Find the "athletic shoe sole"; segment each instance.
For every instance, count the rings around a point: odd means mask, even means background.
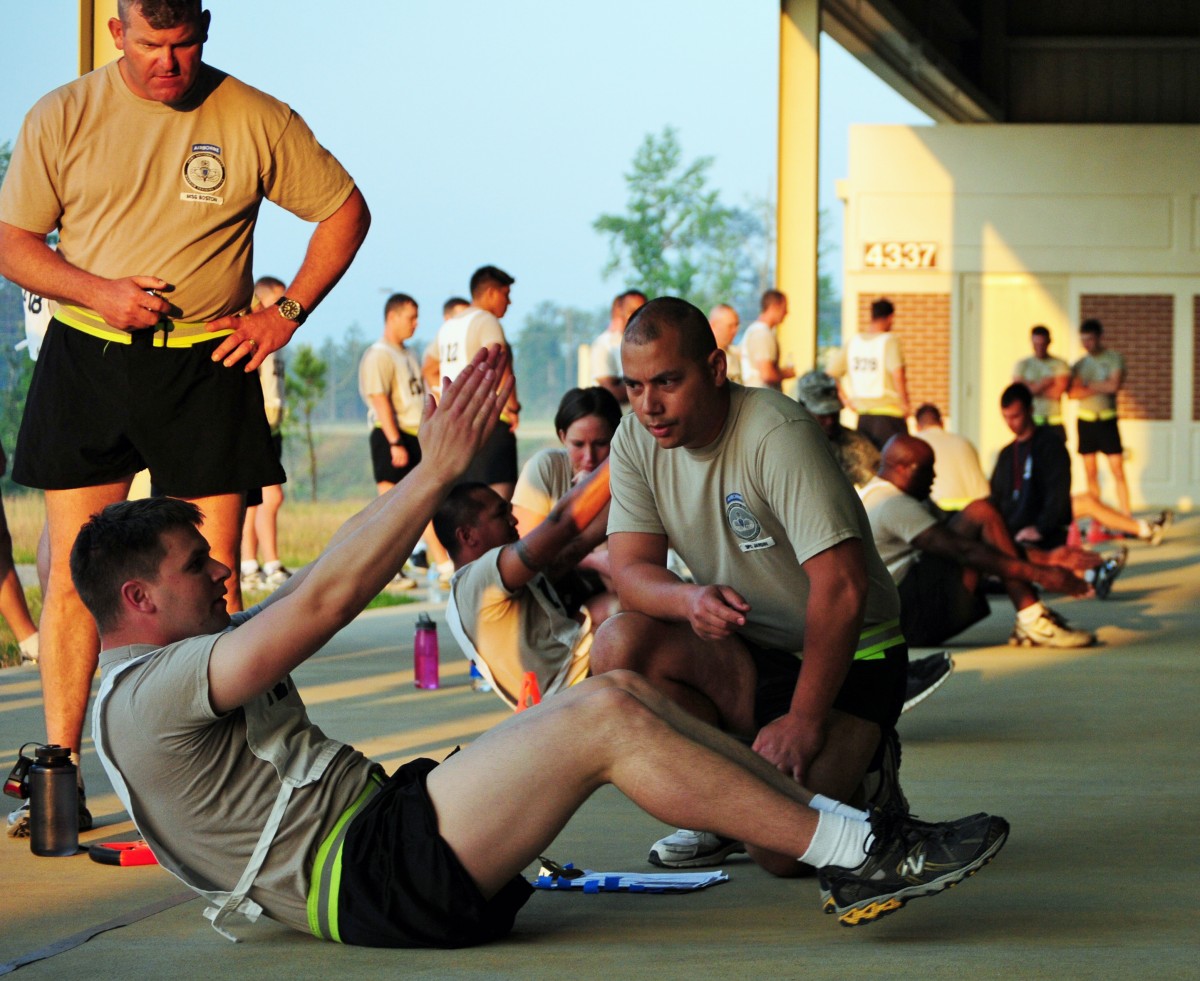
[[[731,854],[745,853],[745,844],[739,841],[730,841],[716,850],[687,859],[675,860],[661,858],[655,849],[651,850],[648,857],[649,863],[658,867],[675,869],[713,866],[721,863]]]
[[[842,926],[851,927],[873,922],[902,908],[911,900],[934,895],[954,886],[972,876],[992,860],[1005,844],[1009,833],[1009,823],[997,817],[996,835],[985,851],[969,864],[928,882],[903,888],[887,896],[842,908],[838,908],[832,894],[823,888],[824,911],[829,914],[836,914]]]
[[[950,677],[954,669],[954,662],[947,652],[943,652],[949,665],[948,670],[930,686],[904,702],[901,713],[907,712],[922,702],[943,685]]]

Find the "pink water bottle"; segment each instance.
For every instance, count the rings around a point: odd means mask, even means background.
[[[414,683],[417,688],[426,689],[437,689],[439,685],[439,657],[437,627],[426,613],[420,613],[417,621],[414,646]]]

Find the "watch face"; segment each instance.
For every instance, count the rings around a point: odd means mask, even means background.
[[[285,319],[295,321],[299,319],[302,313],[302,308],[300,302],[287,298],[283,298],[278,302],[279,309],[281,314]]]

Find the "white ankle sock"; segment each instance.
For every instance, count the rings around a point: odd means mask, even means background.
[[[869,821],[869,812],[852,806],[820,794],[814,794],[808,805],[815,810],[838,815],[854,820]]]
[[[26,659],[35,662],[39,659],[39,633],[35,632],[24,640],[20,641],[18,646]]]
[[[1019,622],[1026,626],[1033,625],[1046,611],[1044,606],[1039,600],[1029,606],[1017,612],[1017,618]]]
[[[248,575],[253,573],[259,571],[259,565],[256,559],[250,559],[241,561],[240,569],[241,575]]]
[[[282,568],[283,564],[280,560],[272,560],[264,563],[262,567],[264,574],[269,575],[277,571]]]
[[[817,811],[818,823],[809,846],[798,860],[818,868],[829,866],[856,868],[862,864],[866,856],[866,843],[871,834],[871,827],[868,822],[855,820],[824,811]]]
[[[1138,535],[1139,539],[1147,539],[1151,537],[1151,525],[1144,519],[1137,519]]]

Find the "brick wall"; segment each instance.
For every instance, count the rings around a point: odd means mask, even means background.
[[[1126,361],[1126,378],[1118,397],[1118,413],[1121,418],[1151,420],[1172,420],[1173,299],[1171,295],[1136,294],[1124,295],[1081,295],[1080,302],[1080,321],[1096,318],[1104,325],[1103,344],[1121,353]]]
[[[950,293],[888,293],[887,297],[895,306],[893,332],[901,339],[906,365],[906,378],[911,407],[914,411],[922,402],[933,402],[944,414],[949,412],[951,331],[950,326]],[[881,297],[879,293],[861,293],[857,298],[859,329],[869,326],[871,302]]]

